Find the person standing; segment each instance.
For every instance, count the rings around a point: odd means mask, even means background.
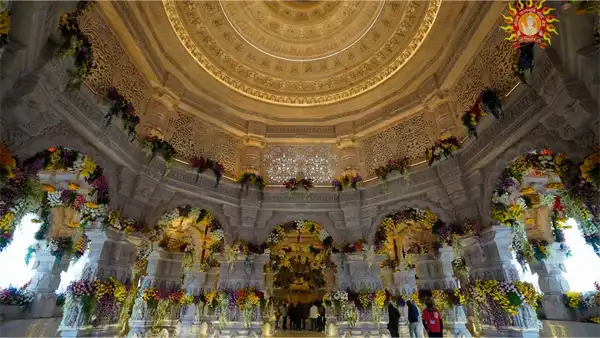
[[[282,330],[285,330],[286,328],[287,319],[288,313],[287,309],[287,305],[285,302],[281,304],[280,310],[279,310],[282,322]]]
[[[400,317],[400,313],[396,306],[394,305],[392,300],[391,299],[388,303],[388,315],[389,319],[387,328],[390,332],[390,336],[393,338],[399,338],[399,334],[398,329]]]
[[[316,304],[314,302],[313,304],[309,309],[310,327],[310,331],[317,331],[317,323],[319,316],[319,310]]]
[[[423,325],[427,332],[429,337],[443,337],[443,324],[440,313],[434,306],[433,301],[427,301],[427,308],[423,312]]]
[[[319,306],[319,331],[325,331],[325,308],[321,303]]]
[[[295,330],[296,328],[296,324],[295,317],[296,309],[294,304],[290,303],[289,307],[288,308],[288,315],[290,318],[290,330]]]
[[[415,304],[411,301],[409,299],[406,303],[408,308],[409,333],[411,338],[418,338],[420,337],[419,326],[419,311]]]
[[[306,303],[304,303],[302,307],[301,320],[301,328],[302,330],[306,330],[306,323],[309,316],[310,304]]]

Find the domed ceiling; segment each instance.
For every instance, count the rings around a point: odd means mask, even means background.
[[[441,0],[389,2],[381,1],[243,1],[189,2],[166,0],[163,3],[170,22],[182,43],[202,68],[220,82],[248,97],[275,104],[304,106],[330,104],[362,94],[388,79],[405,65],[419,48],[433,25],[441,5]]]
[[[488,32],[496,26],[502,4],[434,0],[424,1],[199,1],[163,0],[159,2],[99,2],[100,11],[153,88],[177,93],[180,111],[198,116],[209,115],[213,119],[227,119],[241,125],[246,121],[259,121],[268,125],[291,123],[305,125],[333,126],[338,123],[369,119],[384,107],[400,102],[423,105],[426,97],[450,89]],[[394,109],[396,121],[414,114],[418,110]]]

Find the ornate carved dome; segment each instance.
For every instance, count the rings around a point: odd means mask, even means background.
[[[441,0],[426,2],[411,1],[399,2],[371,1],[246,1],[184,2],[165,0],[163,4],[170,22],[182,43],[202,68],[222,83],[246,96],[271,103],[300,106],[327,104],[353,97],[373,88],[393,75],[404,66],[421,46],[433,24],[441,5]]]

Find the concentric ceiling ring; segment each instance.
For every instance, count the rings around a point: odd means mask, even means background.
[[[270,44],[274,48],[288,48],[285,53],[297,49],[288,42],[288,34],[265,36],[255,33],[251,40],[244,34],[240,34],[239,28],[231,18],[231,11],[226,12],[221,8],[225,5],[218,1],[203,2],[162,0],[167,17],[180,41],[200,66],[214,78],[231,89],[250,98],[273,104],[302,107],[324,105],[350,99],[374,88],[396,74],[415,54],[431,30],[441,6],[442,0],[431,0],[425,3],[416,0],[404,2],[386,2],[383,11],[377,6],[376,16],[363,13],[357,18],[346,13],[356,28],[358,23],[369,22],[353,39],[346,39],[347,31],[342,31],[342,39],[330,43],[328,57],[289,57],[261,48],[262,39],[271,39]],[[263,11],[255,15],[257,22],[248,23],[254,28],[267,23],[269,12]],[[243,1],[237,2],[237,23],[245,14],[244,4],[253,5],[262,1]],[[303,23],[287,22],[292,28],[301,27]],[[333,41],[325,33],[323,41]]]
[[[385,0],[378,1],[378,5],[375,14],[370,21],[367,27],[362,30],[354,39],[341,48],[324,55],[316,57],[300,58],[295,58],[285,57],[266,50],[258,46],[247,38],[246,36],[230,18],[225,7],[223,5],[223,0],[219,0],[219,5],[226,19],[233,29],[239,36],[243,40],[249,45],[258,51],[266,55],[274,58],[292,62],[305,62],[322,60],[339,54],[347,50],[352,47],[362,39],[371,29],[375,24],[380,16],[384,6]],[[292,3],[297,1],[283,1]]]

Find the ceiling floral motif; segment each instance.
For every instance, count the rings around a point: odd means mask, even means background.
[[[407,63],[420,47],[434,23],[441,5],[441,0],[396,2],[320,2],[316,4],[292,4],[288,2],[178,2],[170,0],[162,0],[165,12],[178,38],[198,64],[212,76],[230,88],[248,97],[274,104],[296,106],[308,106],[328,104],[354,97],[375,87],[393,75]]]

